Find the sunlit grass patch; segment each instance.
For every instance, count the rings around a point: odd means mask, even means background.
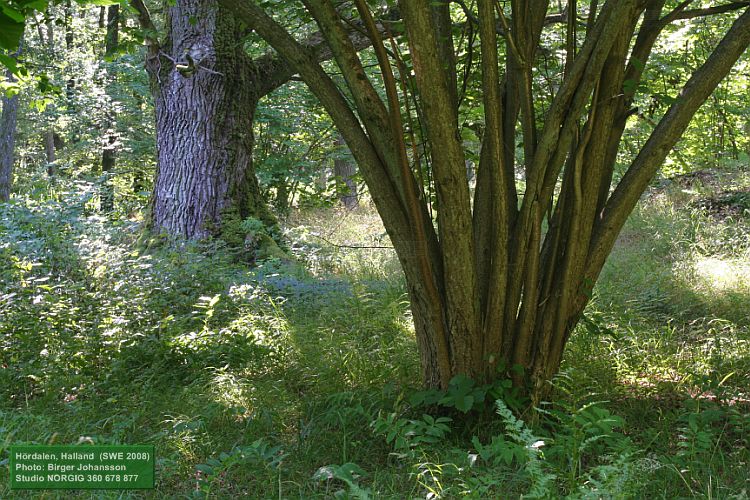
[[[389,238],[373,205],[363,202],[353,210],[347,210],[342,208],[299,211],[293,211],[284,223],[288,237],[292,240],[292,252],[307,264],[307,268],[315,275],[338,274],[361,280],[399,280],[402,272]]]
[[[738,259],[726,259],[709,256],[710,257],[700,257],[695,260],[692,265],[694,273],[696,287],[701,290],[707,293],[731,291],[745,293],[750,296],[750,262]]]
[[[669,185],[646,195],[628,222],[598,282],[595,297],[586,312],[589,321],[579,325],[566,354],[566,364],[579,379],[590,380],[592,390],[612,400],[618,414],[624,416],[633,438],[658,464],[645,490],[655,494],[669,490],[672,496],[730,496],[749,489],[743,470],[748,462],[747,445],[750,405],[750,253],[748,219],[741,211],[714,210],[714,200],[730,200],[725,190],[741,193],[747,190],[748,180],[744,173],[716,172],[710,182],[692,181],[689,186]]]

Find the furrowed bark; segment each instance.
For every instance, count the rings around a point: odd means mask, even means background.
[[[253,93],[249,63],[241,46],[235,42],[241,35],[241,25],[214,0],[180,0],[168,10],[169,39],[148,62],[155,105],[158,165],[151,206],[151,222],[155,230],[188,238],[203,238],[219,233],[223,219],[228,215],[241,219],[251,216],[272,222],[263,202],[250,164],[252,147],[252,113],[260,97]]]
[[[2,107],[2,111],[0,115],[0,202],[4,202],[9,200],[13,181],[13,171],[15,159],[15,144],[19,98],[18,94],[9,97],[4,94],[0,96],[0,100]],[[9,70],[6,74],[6,79],[12,83],[15,79]],[[21,48],[23,41],[20,41],[16,57],[20,54]]]
[[[251,61],[237,41],[242,38],[238,22],[229,11],[219,7],[216,0],[179,0],[168,9],[167,39],[162,42],[157,39],[157,31],[143,0],[131,0],[141,25],[146,30],[147,66],[152,79],[157,114],[157,171],[151,202],[151,227],[167,234],[197,239],[222,234],[225,215],[260,218],[269,226],[276,222],[262,198],[252,163],[252,118],[259,99],[288,81],[295,71],[284,58],[271,53]],[[314,33],[304,43],[305,51],[319,61],[330,59],[332,55],[321,33]],[[353,26],[346,30],[347,38],[357,50],[370,45],[370,41]],[[194,61],[194,51],[207,57],[204,61]],[[185,40],[186,35],[199,41],[195,43]],[[107,149],[103,164],[108,165]]]

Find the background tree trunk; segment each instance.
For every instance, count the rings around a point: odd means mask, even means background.
[[[65,34],[65,42],[68,53],[72,52],[74,43],[73,16],[74,10],[71,0],[66,0],[63,7]],[[75,77],[71,76],[66,83],[66,94],[68,109],[69,112],[73,112],[75,107],[74,97],[76,82]],[[50,44],[52,39],[50,38]]]
[[[45,153],[47,175],[51,178],[56,175],[56,171],[54,162],[56,161],[55,148],[55,138],[56,134],[54,130],[53,120],[52,106],[48,106],[43,113],[48,124],[42,135],[42,143]],[[41,23],[37,24],[37,31],[41,44],[45,47],[47,59],[53,60],[56,58],[55,49],[55,41],[54,18],[51,5],[48,5],[45,15],[46,38]]]
[[[43,138],[44,144],[46,163],[47,176],[51,178],[56,175],[56,168],[55,164],[56,158],[55,143],[54,139],[55,133],[53,127],[49,126],[45,131]]]
[[[102,212],[112,212],[114,208],[115,195],[113,181],[113,175],[116,163],[116,148],[117,138],[115,112],[110,101],[105,116],[103,146],[101,160],[102,173],[104,178],[100,198],[100,208]],[[119,45],[119,5],[110,5],[107,10],[107,28],[105,40],[105,57],[113,57],[117,52]]]
[[[3,94],[0,99],[2,106],[2,113],[0,116],[0,203],[9,200],[13,180],[14,154],[18,106],[19,98],[18,93],[9,98]],[[15,81],[12,75],[9,71],[5,77],[10,81]]]
[[[337,194],[342,204],[349,210],[356,208],[359,202],[356,182],[354,181],[353,177],[356,173],[356,163],[350,159],[337,156],[334,160],[334,174],[336,179]],[[339,155],[343,152],[346,145],[344,140],[340,133],[337,132],[335,142]]]

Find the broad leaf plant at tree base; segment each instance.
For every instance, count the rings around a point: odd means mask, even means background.
[[[456,69],[452,37],[438,35],[450,31],[450,3],[430,0],[403,0],[399,2],[427,139],[432,145],[431,165],[437,200],[436,230],[412,169],[415,156],[407,151],[401,113],[407,103],[397,82],[400,74],[391,41],[383,40],[365,0],[353,2],[375,49],[387,96],[385,103],[370,80],[335,3],[328,0],[302,0],[329,45],[345,81],[346,90],[340,89],[307,50],[254,0],[219,0],[221,5],[250,26],[290,63],[331,115],[355,157],[405,272],[426,385],[445,388],[453,376],[463,374],[480,381],[499,377],[497,367],[522,366],[524,372],[513,379],[537,403],[545,394],[549,380],[559,367],[566,342],[590,298],[592,288],[628,215],[694,114],[750,44],[750,9],[747,2],[736,2],[724,11],[740,10],[740,15],[701,67],[697,69],[615,187],[612,182],[616,157],[637,86],[658,35],[671,21],[716,13],[715,9],[688,9],[689,1],[670,11],[663,0],[615,0],[570,3],[568,11],[586,12],[585,36],[576,44],[576,16],[568,16],[567,62],[557,92],[543,116],[536,116],[532,80],[541,32],[547,20],[548,0],[478,1],[472,14],[481,38],[481,65],[485,131],[473,200],[465,176],[465,152],[460,138],[456,98]],[[520,139],[524,146],[525,193],[515,192],[515,142]]]

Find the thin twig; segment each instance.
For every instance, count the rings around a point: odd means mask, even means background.
[[[394,250],[394,247],[390,246],[376,246],[354,245],[344,245],[335,243],[322,236],[313,233],[309,233],[313,236],[336,248],[359,249],[387,249]]]

